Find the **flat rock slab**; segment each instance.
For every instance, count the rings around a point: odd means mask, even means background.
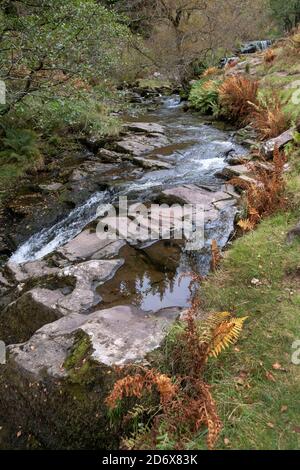
[[[217,171],[214,176],[227,180],[229,180],[235,177],[242,175],[248,175],[252,172],[251,171],[247,166],[248,165],[241,164],[237,165],[230,165],[225,167],[221,170]]]
[[[95,299],[95,288],[111,278],[115,273],[123,264],[123,260],[94,260],[77,264],[79,265],[69,266],[59,271],[58,276],[60,278],[75,278],[75,287],[72,293],[59,300],[56,307],[64,314],[73,313],[79,313],[85,311],[94,305],[99,299]]]
[[[93,260],[66,267],[62,269],[53,268],[50,275],[39,271],[28,273],[22,280],[31,281],[35,286],[25,292],[21,290],[21,294],[15,301],[10,303],[0,314],[0,335],[7,343],[23,341],[31,336],[41,326],[65,315],[87,312],[90,308],[99,303],[101,299],[96,292],[96,288],[109,280],[124,263],[120,258],[115,260]],[[37,263],[27,263],[25,267],[32,265]]]
[[[161,134],[151,134],[151,136],[141,135],[130,136],[118,141],[115,145],[117,151],[130,154],[137,157],[142,155],[148,153],[157,148],[163,147],[169,144],[167,137]]]
[[[148,133],[153,134],[151,133],[164,134],[165,132],[165,128],[159,124],[155,123],[134,122],[130,123],[128,123],[124,124],[124,128],[125,128],[130,131],[137,132]]]
[[[262,145],[262,150],[264,154],[267,158],[271,158],[273,157],[273,153],[276,146],[279,148],[277,149],[282,149],[286,144],[293,140],[293,137],[294,129],[292,128],[283,133],[277,137],[269,140]]]
[[[216,202],[220,201],[224,201],[232,199],[232,196],[226,192],[220,191],[213,192],[197,186],[192,184],[190,185],[185,185],[165,190],[162,193],[162,195],[174,200],[174,202],[180,202],[186,204],[196,204],[203,205],[204,209],[209,210],[211,205]]]
[[[172,165],[166,162],[164,162],[160,160],[144,157],[133,157],[133,161],[143,168],[148,169],[171,169]]]
[[[27,281],[29,279],[35,279],[53,275],[56,275],[59,269],[55,267],[48,266],[47,262],[43,260],[38,261],[28,262],[20,265],[12,262],[8,262],[5,268],[5,271],[7,274],[13,281],[18,283]]]
[[[99,238],[96,233],[86,229],[65,245],[56,251],[69,261],[75,261],[93,259],[104,259],[118,255],[119,251],[126,242],[122,240],[117,240],[113,241]]]
[[[76,333],[80,330],[86,333],[90,341],[92,350],[92,358],[96,361],[107,366],[122,365],[142,362],[149,353],[159,347],[164,339],[171,324],[178,318],[180,313],[180,309],[165,309],[155,314],[149,314],[133,306],[118,306],[108,309],[97,311],[89,315],[71,314],[52,323],[44,326],[35,333],[28,342],[18,345],[12,345],[8,347],[8,352],[17,366],[24,372],[32,375],[36,378],[47,375],[57,377],[63,377],[68,374],[63,365],[74,342]]]

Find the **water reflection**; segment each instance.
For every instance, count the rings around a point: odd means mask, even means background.
[[[191,268],[177,241],[160,241],[148,247],[138,250],[128,245],[122,250],[120,254],[125,260],[125,264],[116,274],[112,280],[99,288],[98,291],[102,299],[101,308],[105,308],[123,304],[125,305],[132,304],[146,311],[157,311],[163,308],[172,307],[189,307],[192,298],[191,281],[191,276],[184,274],[191,271]]]

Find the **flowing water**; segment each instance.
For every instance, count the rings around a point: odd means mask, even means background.
[[[39,259],[52,252],[72,239],[88,224],[96,218],[97,207],[101,204],[115,202],[120,195],[128,197],[129,201],[147,201],[162,189],[192,183],[211,187],[217,190],[223,183],[213,175],[225,165],[225,156],[231,151],[241,154],[245,154],[245,149],[234,142],[229,131],[223,130],[201,120],[198,115],[183,110],[178,96],[162,99],[158,109],[141,111],[138,116],[127,116],[126,120],[138,122],[154,122],[165,126],[170,144],[151,153],[150,157],[173,164],[170,169],[145,172],[139,179],[113,186],[108,190],[94,194],[82,205],[71,211],[69,215],[50,228],[46,228],[35,234],[19,247],[9,260],[15,263],[22,263]],[[190,285],[190,277],[183,278],[181,273],[197,270],[205,273],[209,268],[208,257],[197,253],[188,256],[179,244],[161,241],[152,246],[144,247],[140,250],[128,246],[119,254],[127,260],[125,264],[110,283],[106,283],[104,288],[99,288],[99,293],[105,306],[131,303],[139,306],[145,310],[157,310],[164,307],[176,306],[183,307],[188,305],[191,297]],[[222,220],[213,223],[207,229],[213,238],[216,232],[220,246],[225,246],[233,223],[225,214]]]

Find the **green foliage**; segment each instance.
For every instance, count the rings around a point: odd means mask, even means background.
[[[128,30],[122,19],[113,12],[106,9],[94,0],[47,0],[47,2],[36,2],[22,3],[22,7],[2,9],[0,20],[0,35],[1,39],[0,62],[0,79],[5,80],[7,91],[7,105],[2,108],[1,113],[5,114],[17,103],[23,100],[27,95],[42,92],[50,89],[58,94],[64,91],[67,82],[77,77],[87,80],[95,77],[104,79],[108,73],[120,66],[123,50],[127,43],[129,36]]]
[[[279,0],[270,0],[270,6],[274,17],[277,21],[280,27],[288,32],[290,30],[298,24],[300,20],[300,0],[284,0],[286,1]]]
[[[203,114],[209,115],[218,116],[220,110],[219,101],[219,92],[218,88],[220,83],[219,81],[210,80],[206,79],[202,79],[193,84],[191,89],[189,97],[189,101],[192,107]]]
[[[31,165],[36,168],[42,163],[42,158],[38,146],[36,133],[30,130],[24,129],[7,128],[5,132],[5,136],[2,140],[2,144],[3,150],[0,151],[0,164],[23,163],[27,165]]]
[[[295,131],[293,135],[293,139],[296,145],[300,145],[300,132],[296,131]]]
[[[16,106],[11,119],[7,118],[7,122],[16,123],[20,126],[31,127],[38,131],[42,131],[44,135],[51,135],[56,131],[69,131],[79,133],[96,133],[99,135],[108,135],[117,133],[119,129],[119,122],[117,118],[110,115],[110,108],[96,99],[93,95],[83,92],[74,96],[56,97],[48,96],[46,99],[38,96],[29,96]]]

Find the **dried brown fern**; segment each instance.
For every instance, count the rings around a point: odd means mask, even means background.
[[[284,113],[283,109],[283,105],[280,98],[278,94],[274,92],[271,96],[266,99],[258,104],[253,104],[252,121],[252,125],[257,132],[259,136],[262,140],[268,139],[276,137],[288,129],[289,125],[289,120],[288,116]]]
[[[216,67],[210,67],[208,68],[203,72],[202,77],[206,77],[211,76],[218,75],[223,72],[222,71]]]
[[[253,229],[261,219],[262,217],[267,216],[273,213],[277,210],[284,207],[286,203],[284,196],[285,183],[283,178],[284,166],[286,162],[286,156],[284,151],[280,151],[276,146],[273,153],[273,165],[270,167],[266,167],[260,164],[254,164],[249,165],[253,174],[256,183],[249,182],[238,178],[233,178],[230,182],[232,185],[241,187],[246,190],[246,199],[248,218],[239,222],[239,226],[246,231]]]
[[[225,116],[230,120],[236,121],[242,125],[249,123],[251,114],[253,110],[253,104],[257,104],[257,97],[259,82],[240,75],[232,75],[225,80],[219,89],[220,101]]]
[[[177,391],[177,386],[173,384],[171,379],[167,376],[158,372],[157,370],[153,369],[148,370],[141,367],[142,373],[136,373],[133,375],[126,375],[124,378],[120,379],[115,383],[112,391],[105,401],[107,405],[111,410],[117,407],[119,401],[126,397],[132,397],[141,398],[144,392],[150,393],[153,386],[155,386],[160,396],[160,401],[162,405],[164,405],[173,398]]]
[[[221,260],[221,256],[219,248],[216,240],[212,240],[211,247],[211,269],[214,273],[216,271],[219,265]]]
[[[146,398],[147,407],[140,405],[134,409],[141,415],[145,414],[149,416],[145,424],[141,423],[130,437],[123,439],[122,444],[125,449],[150,449],[156,446],[161,426],[178,449],[184,448],[183,438],[190,437],[204,426],[207,430],[207,445],[210,450],[214,447],[221,431],[222,424],[217,412],[217,406],[211,394],[209,385],[203,381],[202,374],[207,361],[211,356],[216,357],[238,339],[244,322],[246,318],[232,318],[229,312],[223,312],[212,314],[204,321],[199,321],[197,317],[200,303],[199,297],[194,297],[191,306],[183,320],[183,329],[177,334],[176,339],[168,355],[168,360],[172,370],[172,378],[156,369],[150,369],[140,366],[128,366],[118,369],[120,373],[128,375],[117,380],[110,394],[105,401],[109,409],[114,409],[119,405],[121,400],[127,397]],[[128,412],[124,419],[127,424],[138,413]],[[202,277],[196,275],[192,277],[192,285],[202,281]],[[153,401],[157,400],[157,392],[159,396],[159,404],[149,406],[149,394]]]
[[[274,50],[273,49],[269,49],[265,52],[264,57],[264,62],[269,65],[273,63],[276,57],[276,54]]]

